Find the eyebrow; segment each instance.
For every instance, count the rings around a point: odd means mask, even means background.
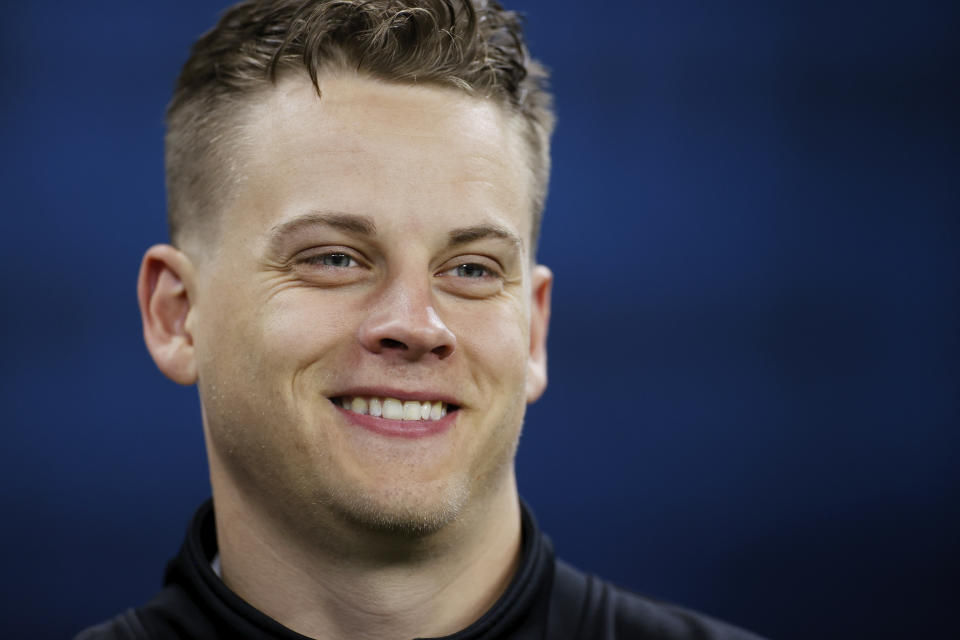
[[[377,232],[376,225],[372,219],[361,215],[338,212],[311,212],[276,225],[270,229],[269,246],[274,253],[280,253],[287,238],[308,227],[320,225],[334,228],[360,236],[373,237]],[[495,224],[485,223],[451,230],[448,235],[450,248],[489,238],[503,239],[521,250],[524,244],[517,235],[504,227]]]
[[[365,216],[338,212],[312,212],[292,219],[274,226],[270,231],[269,246],[274,253],[279,253],[286,238],[308,227],[320,225],[335,228],[352,234],[370,237],[376,235],[376,226],[373,220]]]
[[[465,227],[452,230],[449,234],[449,245],[453,247],[488,238],[495,238],[507,240],[521,250],[523,243],[519,237],[507,229],[498,225],[490,224],[481,224],[475,226]]]

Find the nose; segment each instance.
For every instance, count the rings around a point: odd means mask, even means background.
[[[433,307],[429,287],[396,281],[389,286],[385,293],[374,301],[372,310],[360,327],[359,338],[364,348],[375,354],[394,354],[398,357],[411,362],[427,357],[448,358],[456,349],[456,338],[452,331],[446,326]]]

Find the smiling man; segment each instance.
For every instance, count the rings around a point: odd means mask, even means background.
[[[694,613],[645,600],[555,561],[549,543],[518,496],[513,460],[526,408],[546,387],[546,343],[552,276],[533,256],[549,171],[549,138],[553,121],[545,73],[527,54],[517,19],[493,2],[427,1],[257,0],[236,5],[194,46],[168,111],[167,170],[172,245],[153,246],[143,258],[138,289],[146,343],[159,369],[177,383],[199,386],[214,500],[199,509],[180,554],[168,566],[164,589],[153,601],[81,634],[81,638],[747,638],[752,636]]]

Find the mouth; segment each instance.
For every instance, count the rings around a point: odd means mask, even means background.
[[[333,404],[349,413],[387,420],[400,421],[413,423],[420,422],[439,422],[450,414],[459,410],[459,406],[440,400],[423,400],[401,399],[393,397],[375,396],[337,396],[330,399]]]

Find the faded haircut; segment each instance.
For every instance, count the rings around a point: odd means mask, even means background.
[[[245,110],[253,101],[250,97],[268,90],[282,77],[292,72],[306,72],[320,95],[318,75],[325,70],[352,70],[368,77],[403,83],[450,87],[493,101],[522,120],[534,180],[532,250],[536,244],[549,180],[549,139],[555,122],[545,69],[528,54],[519,17],[493,0],[247,0],[228,9],[214,28],[199,38],[182,70],[167,112],[166,167],[169,230],[172,243],[181,247],[188,238],[210,233],[218,225],[219,213],[240,173],[235,158]]]

